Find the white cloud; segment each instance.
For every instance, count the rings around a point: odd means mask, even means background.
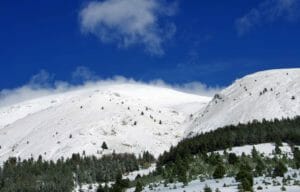
[[[48,71],[42,70],[40,72],[35,75],[32,76],[29,82],[29,85],[32,87],[46,87],[50,86],[51,81],[53,81],[54,77],[54,75],[47,72]]]
[[[73,71],[71,75],[72,75],[72,81],[78,82],[95,81],[99,79],[99,77],[93,72],[88,68],[84,66],[81,66],[77,67],[75,71]]]
[[[203,83],[195,81],[196,82],[192,82],[181,84],[171,84],[173,85],[164,82],[163,80],[157,79],[158,80],[153,80],[148,83],[149,84],[155,86],[164,87],[177,90],[180,91],[189,93],[196,94],[204,96],[212,96],[216,93],[220,92],[223,88],[221,87],[210,87]]]
[[[279,19],[282,19],[288,21],[294,21],[299,19],[299,0],[265,0],[256,8],[251,9],[249,12],[242,17],[236,20],[236,27],[239,34],[239,35],[243,35],[247,33],[257,26],[260,26],[267,23],[271,23]]]
[[[88,79],[80,85],[74,85],[74,84],[62,81],[55,81],[49,77],[48,82],[45,78],[41,78],[41,82],[38,82],[37,76],[50,77],[54,76],[43,70],[41,72],[33,76],[27,84],[17,88],[13,89],[8,89],[0,90],[0,107],[5,106],[32,99],[53,94],[61,93],[74,90],[87,88],[89,87],[105,85],[116,84],[128,83],[133,84],[141,84],[154,86],[163,87],[174,89],[179,91],[191,93],[206,96],[211,96],[220,91],[222,89],[219,87],[210,87],[200,82],[192,82],[184,84],[170,84],[166,83],[162,80],[158,79],[147,82],[139,81],[133,79],[120,76],[116,76],[112,78],[106,79],[101,79],[98,77],[93,75],[94,79]],[[78,71],[78,67],[75,71]],[[89,71],[86,67],[85,69]],[[34,78],[34,83],[32,83],[33,81]]]
[[[164,41],[171,38],[177,29],[173,23],[161,22],[161,19],[167,16],[172,16],[176,11],[176,3],[172,4],[168,4],[163,0],[108,0],[104,1],[95,1],[91,2],[80,11],[80,20],[81,28],[84,33],[89,33],[97,36],[103,43],[117,43],[118,46],[126,48],[131,46],[138,45],[144,46],[146,51],[151,54],[160,55],[164,54],[163,45]]]
[[[30,99],[56,93],[66,89],[68,85],[64,84],[66,83],[54,82],[54,75],[49,73],[45,70],[41,70],[40,72],[36,74],[31,77],[27,84],[17,88],[11,89],[6,89],[0,90],[0,107],[3,106],[8,105]]]

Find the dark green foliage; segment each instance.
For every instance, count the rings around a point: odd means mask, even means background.
[[[207,162],[213,165],[223,164],[221,163],[223,163],[221,157],[219,153],[212,153],[208,156],[207,161]]]
[[[262,122],[254,121],[252,123],[244,124],[239,124],[235,126],[228,126],[206,133],[190,138],[181,141],[176,147],[172,147],[169,152],[166,152],[158,158],[158,166],[162,166],[169,163],[175,162],[177,156],[184,157],[187,155],[195,155],[200,153],[203,154],[209,152],[226,149],[235,146],[240,146],[248,144],[257,144],[261,143],[274,142],[278,140],[291,143],[300,144],[300,117],[297,117],[293,119],[286,119],[270,121],[263,120]]]
[[[129,180],[127,179],[122,179],[122,174],[123,173],[119,172],[116,177],[115,183],[114,183],[109,191],[112,192],[121,192],[125,191],[125,189],[129,187]]]
[[[244,124],[240,124],[236,126],[230,126],[207,133],[202,134],[195,137],[183,140],[175,147],[171,147],[169,152],[166,152],[160,156],[157,165],[157,170],[156,175],[161,175],[165,181],[171,182],[178,181],[189,183],[187,182],[195,176],[201,174],[213,176],[216,178],[222,178],[228,170],[228,175],[236,175],[238,172],[237,178],[241,183],[242,189],[250,190],[253,185],[253,175],[260,176],[263,174],[271,175],[277,160],[264,157],[253,147],[251,156],[248,156],[243,153],[240,158],[232,153],[225,153],[222,156],[218,153],[214,153],[213,151],[223,150],[235,146],[239,146],[249,144],[257,144],[267,142],[279,143],[282,141],[300,144],[300,116],[292,120],[288,119],[269,121],[264,120],[261,122],[253,121],[252,123]],[[295,152],[296,156],[300,156],[298,152]],[[293,160],[289,162],[295,165]],[[286,158],[282,160],[286,162]]]
[[[287,171],[287,167],[285,165],[282,161],[279,161],[276,165],[274,171],[273,170],[273,175],[274,177],[278,176],[280,177],[284,177],[284,175]]]
[[[241,188],[245,191],[252,191],[253,181],[253,176],[251,172],[247,167],[248,166],[242,166],[236,176],[236,180],[241,182]]]
[[[236,180],[238,181],[242,181],[244,179],[248,180],[252,187],[253,183],[253,177],[251,173],[252,172],[250,172],[246,170],[240,170],[236,176]]]
[[[107,142],[103,142],[101,147],[103,150],[107,150],[108,148],[107,144],[105,143]]]
[[[141,192],[143,189],[143,185],[139,180],[136,185],[135,192]]]
[[[116,191],[121,191],[129,186],[129,180],[122,180],[121,173],[131,172],[139,169],[139,162],[145,162],[150,159],[151,154],[147,154],[147,159],[137,159],[133,154],[115,154],[103,156],[102,158],[97,158],[93,156],[89,157],[83,157],[78,154],[73,154],[71,158],[65,160],[60,158],[56,163],[52,161],[48,162],[43,160],[41,156],[36,161],[32,159],[22,161],[19,159],[11,158],[5,162],[2,168],[0,168],[0,192],[7,192],[21,191],[32,192],[54,192],[58,191],[69,192],[73,190],[74,186],[74,182],[79,185],[85,183],[101,183],[116,180],[116,185],[112,188]],[[98,191],[108,192],[108,188],[107,186],[103,188],[99,186]]]
[[[262,160],[263,159],[260,158],[256,159],[255,174],[256,172],[257,176],[262,176],[265,169],[266,169],[266,165],[265,164]]]
[[[300,167],[300,150],[297,148],[296,147],[293,151],[294,158],[295,160],[296,168],[299,169]]]
[[[252,157],[254,158],[258,158],[258,152],[254,146],[253,147],[251,153]]]
[[[141,178],[141,176],[142,175],[138,174],[137,175],[135,178],[135,180],[137,180]]]
[[[21,162],[15,158],[11,158],[4,163],[2,171],[0,173],[0,192],[17,191],[25,191],[32,192],[39,191],[43,192],[60,191],[71,191],[74,185],[73,181],[71,168],[63,165],[62,161],[58,161],[56,165],[52,162],[44,162],[40,157],[37,162],[31,159]]]
[[[223,178],[226,172],[225,167],[221,164],[219,164],[216,168],[213,174],[213,176],[216,180],[217,179]]]
[[[212,190],[209,186],[205,185],[204,190],[204,192],[212,192]]]
[[[232,153],[222,155],[211,152],[241,145],[283,141],[291,143],[300,144],[300,118],[298,117],[292,120],[286,119],[280,121],[276,120],[272,121],[254,122],[244,125],[230,126],[181,141],[178,146],[170,148],[170,152],[165,152],[159,159],[157,170],[147,176],[137,177],[133,183],[122,179],[122,174],[139,169],[139,166],[147,167],[156,160],[149,152],[145,152],[137,159],[134,155],[126,154],[104,156],[99,159],[93,156],[91,157],[81,156],[75,153],[70,159],[46,162],[40,157],[36,162],[32,159],[22,161],[15,158],[12,158],[5,162],[2,168],[0,166],[0,192],[24,191],[28,192],[51,191],[61,191],[68,192],[73,190],[75,184],[80,185],[84,183],[106,183],[110,181],[115,181],[115,183],[110,189],[107,185],[98,187],[97,191],[102,192],[123,192],[126,188],[136,186],[136,191],[141,191],[145,183],[161,181],[163,178],[166,183],[171,182],[180,181],[186,184],[194,177],[201,174],[221,178],[226,174],[236,175],[236,179],[241,182],[240,186],[243,191],[251,191],[253,184],[253,175],[257,176],[265,173],[269,175],[282,176],[286,171],[286,167],[285,162],[289,165],[300,167],[300,152],[298,148],[293,148],[294,158],[293,162],[279,155],[272,159],[267,157],[263,157],[253,148],[251,157],[244,154],[239,157]]]
[[[241,186],[243,190],[248,192],[249,191],[253,191],[251,183],[248,179],[244,178],[241,180]]]
[[[144,151],[146,152],[143,152],[142,156],[139,156],[139,162],[142,166],[147,167],[148,167],[150,163],[152,163],[156,161],[154,156],[150,153],[148,151]]]
[[[175,171],[175,175],[177,175],[180,182],[184,182],[182,183],[186,184],[188,183],[187,175],[187,173],[189,166],[189,164],[187,160],[186,159],[182,159],[179,157],[176,159],[175,166],[177,168],[173,169]]]
[[[101,184],[100,184],[97,189],[97,192],[106,192],[104,188],[103,188]]]
[[[282,142],[280,138],[278,137],[276,138],[275,139],[275,145],[280,146],[282,146]]]
[[[141,181],[146,184],[157,182],[164,180],[166,187],[170,183],[181,181],[186,184],[190,181],[200,177],[201,182],[206,178],[211,178],[212,175],[216,178],[221,178],[222,176],[224,174],[220,174],[221,176],[217,176],[219,172],[224,172],[216,170],[223,170],[218,167],[225,166],[226,174],[229,176],[236,176],[236,178],[240,183],[240,191],[251,191],[253,184],[253,176],[259,176],[263,174],[270,176],[272,175],[275,166],[279,160],[285,163],[285,165],[289,165],[293,166],[296,160],[292,159],[288,159],[284,156],[275,156],[273,159],[267,156],[265,157],[257,151],[257,154],[253,155],[242,155],[235,164],[231,164],[226,160],[229,158],[229,154],[217,155],[217,153],[210,153],[206,155],[201,154],[193,156],[192,158],[188,158],[182,159],[181,157],[177,157],[175,163],[166,164],[164,167],[160,167],[153,173],[148,176],[137,177],[135,182]],[[216,164],[214,163],[219,162]]]
[[[228,158],[228,162],[229,164],[233,164],[233,165],[237,163],[238,163],[238,158],[236,154],[234,153],[229,153]]]
[[[276,143],[275,146],[275,154],[281,154],[281,150],[278,143]]]
[[[103,189],[104,191],[105,192],[109,192],[110,189],[106,183]]]

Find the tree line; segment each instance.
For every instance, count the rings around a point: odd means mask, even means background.
[[[185,139],[178,143],[177,147],[171,147],[169,151],[164,153],[158,157],[158,166],[162,166],[170,163],[174,163],[179,156],[181,159],[198,154],[203,154],[214,151],[221,150],[237,146],[249,145],[254,144],[274,142],[284,142],[300,145],[300,117],[298,116],[292,119],[289,118],[280,120],[276,119],[275,120],[267,121],[265,119],[260,122],[255,120],[246,124],[242,124],[226,126],[206,133],[202,133],[194,137]]]
[[[82,156],[79,154],[73,154],[71,158],[64,159],[62,158],[56,161],[47,161],[43,160],[41,155],[37,160],[32,159],[24,160],[14,157],[7,160],[0,169],[0,192],[7,192],[19,191],[34,192],[52,192],[59,191],[70,192],[74,189],[75,185],[80,186],[83,184],[98,183],[105,183],[116,180],[116,178],[125,173],[134,171],[139,169],[140,167],[152,162],[154,158],[150,153],[146,152],[138,158],[132,154],[116,154],[106,155],[100,158],[93,156]]]

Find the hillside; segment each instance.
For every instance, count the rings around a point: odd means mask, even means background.
[[[184,93],[166,88],[137,84],[116,84],[112,85],[102,85],[65,92],[35,99],[0,108],[0,161],[6,160],[9,156],[19,156],[22,158],[36,157],[41,154],[45,159],[57,159],[62,156],[67,157],[74,153],[97,154],[101,157],[101,154],[110,153],[114,151],[118,153],[124,152],[137,153],[147,150],[156,155],[168,149],[172,145],[174,145],[183,137],[184,129],[190,121],[190,114],[195,112],[200,108],[207,104],[210,98]],[[103,142],[107,143],[109,149],[104,151],[100,148]]]
[[[276,118],[282,119],[280,118],[294,117],[300,114],[300,69],[280,69],[274,70],[264,71],[249,75],[241,79],[237,80],[230,86],[214,96],[207,106],[198,111],[190,127],[186,130],[185,135],[192,136],[202,132],[213,130],[217,128],[232,124],[235,125],[239,123],[246,123],[253,120],[257,120],[261,121],[263,119],[270,120]]]
[[[186,136],[191,136],[231,124],[246,123],[255,119],[257,120],[292,117],[300,115],[300,69],[281,69],[258,72],[235,81],[232,85],[215,95],[213,99],[196,95],[181,92],[167,88],[138,84],[125,83],[121,84],[101,84],[25,101],[8,106],[0,107],[0,161],[4,160],[11,156],[19,156],[23,158],[36,157],[41,154],[46,159],[57,159],[63,156],[67,157],[74,153],[96,154],[100,155],[114,152],[123,152],[138,153],[148,150],[156,156],[168,149],[171,145],[175,145]],[[101,146],[103,142],[107,143],[109,150],[102,150]]]

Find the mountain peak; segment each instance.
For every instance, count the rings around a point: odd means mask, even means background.
[[[190,115],[207,104],[210,98],[186,93],[167,88],[140,84],[123,83],[125,84],[113,84],[89,86],[89,87],[37,98],[0,108],[0,160],[4,160],[11,156],[19,156],[22,158],[36,157],[41,154],[44,159],[57,159],[61,157],[68,157],[75,153],[81,153],[85,152],[86,155],[101,155],[114,152],[121,153],[125,152],[138,154],[148,150],[153,154],[157,155],[168,149],[171,145],[175,145],[183,136],[184,130],[189,121]],[[102,150],[101,146],[104,141],[108,146],[108,150]]]
[[[228,125],[235,125],[239,123],[246,123],[255,120],[261,121],[263,119],[270,120],[275,118],[279,119],[289,117],[294,117],[300,114],[300,69],[277,69],[273,70],[263,71],[249,75],[237,80],[230,86],[214,96],[207,106],[199,111],[189,129],[187,129],[185,134],[190,136],[195,134],[212,130]]]

